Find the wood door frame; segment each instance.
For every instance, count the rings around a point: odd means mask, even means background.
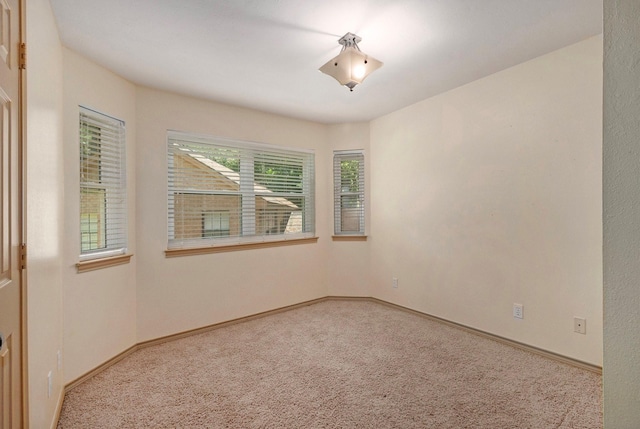
[[[19,241],[23,246],[26,242],[26,115],[27,110],[26,95],[26,67],[19,67],[19,104],[18,109],[19,113],[18,124],[18,192],[17,201],[19,213],[18,218]],[[26,269],[26,259],[19,275],[20,289],[20,301],[21,323],[20,329],[21,341],[21,376],[22,392],[21,405],[23,427],[29,428],[29,389],[28,366],[28,344],[27,335],[28,319]],[[26,41],[26,0],[18,0],[19,33],[18,50]]]

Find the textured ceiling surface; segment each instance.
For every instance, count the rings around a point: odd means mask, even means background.
[[[602,0],[351,0],[347,2],[332,0],[51,0],[62,44],[137,84],[197,97],[325,123],[367,121],[432,96],[600,33],[602,29]],[[385,63],[352,92],[317,69],[341,50],[337,40],[349,31],[361,36],[360,49]]]

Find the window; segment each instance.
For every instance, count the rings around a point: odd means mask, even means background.
[[[213,212],[203,212],[203,222],[202,237],[206,238],[211,237],[218,237],[229,236],[230,229],[229,228],[229,211],[215,211]]]
[[[125,164],[125,131],[124,122],[80,106],[79,129],[80,157],[80,260],[86,260],[125,254],[127,245],[127,222]]]
[[[85,213],[81,214],[81,249],[85,250],[93,248],[99,248],[101,242],[102,243],[106,241],[104,235],[105,231],[102,225],[100,213],[103,213],[103,209],[99,208],[93,213]],[[86,198],[90,198],[87,194],[82,194]],[[104,201],[101,197],[99,201]]]
[[[168,248],[173,249],[253,242],[273,241],[312,237],[315,233],[314,180],[314,155],[311,151],[280,148],[275,146],[194,135],[170,131],[168,137]]]
[[[365,231],[364,200],[364,156],[363,151],[334,151],[334,229],[335,235],[364,235]]]

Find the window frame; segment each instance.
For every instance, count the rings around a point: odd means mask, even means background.
[[[84,106],[79,106],[79,203],[79,259],[80,263],[125,255],[128,249],[128,212],[126,166],[126,129],[124,121]],[[103,245],[87,247],[84,238],[89,228],[89,233],[96,226],[97,242],[103,241]],[[87,199],[90,194],[103,195],[93,203]],[[89,211],[94,204],[99,204],[99,212]],[[97,218],[94,226],[87,218]],[[93,161],[89,160],[90,155],[96,157]],[[87,154],[93,150],[97,155]],[[88,129],[98,130],[90,133]]]
[[[228,237],[230,232],[230,226],[229,228],[230,220],[230,214],[228,210],[207,210],[202,212],[202,238],[221,237]],[[211,220],[213,224],[212,223],[213,228],[207,228],[207,218],[209,215],[213,215]],[[221,225],[226,222],[226,228],[216,228],[217,222],[220,226]]]
[[[285,241],[292,242],[298,240],[305,242],[315,236],[315,154],[314,150],[229,139],[214,136],[167,130],[167,255],[182,252],[192,254],[191,249],[249,245],[260,243],[277,243]],[[191,194],[206,195],[218,195],[239,196],[239,205],[230,212],[230,223],[236,225],[236,230],[230,230],[229,236],[204,236],[204,212],[226,211],[227,207],[218,207],[215,202],[206,208],[204,205],[192,207],[189,216],[195,217],[198,211],[202,217],[202,229],[199,237],[194,233],[179,231],[180,222],[187,224],[186,218],[179,220],[178,196]],[[203,154],[211,156],[218,151],[228,151],[233,154],[238,153],[238,171],[226,171],[226,176],[233,176],[237,186],[237,190],[226,190],[214,189],[213,185],[208,189],[202,189],[199,181],[193,189],[187,189],[180,183],[186,183],[185,175],[190,174],[181,172],[175,155],[189,155],[194,159],[204,156],[205,162],[213,161],[213,158],[206,158]],[[255,202],[261,198],[267,200],[271,198],[281,199],[295,207],[298,207],[287,198],[304,201],[299,210],[303,219],[300,232],[267,233],[260,230],[266,227],[258,222],[262,217],[262,212]],[[278,154],[282,154],[283,159],[298,163],[301,172],[299,192],[268,189],[259,183],[259,175],[255,170],[257,164],[273,159],[277,160]]]
[[[355,150],[334,150],[333,155],[334,206],[333,208],[334,218],[334,239],[366,238],[366,208],[365,191],[366,187],[365,182],[366,178],[365,155],[365,151],[361,149]],[[344,180],[342,166],[342,161],[358,161],[358,175],[357,179],[358,191],[346,190],[342,189]],[[344,229],[344,212],[345,208],[343,203],[346,197],[355,197],[358,204],[357,211],[358,229]]]

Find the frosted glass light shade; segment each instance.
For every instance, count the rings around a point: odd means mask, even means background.
[[[338,56],[335,57],[323,65],[319,70],[324,73],[336,79],[340,84],[348,87],[352,91],[356,85],[362,83],[368,75],[383,65],[383,63],[368,55],[359,50],[356,45],[352,46],[345,46]]]

